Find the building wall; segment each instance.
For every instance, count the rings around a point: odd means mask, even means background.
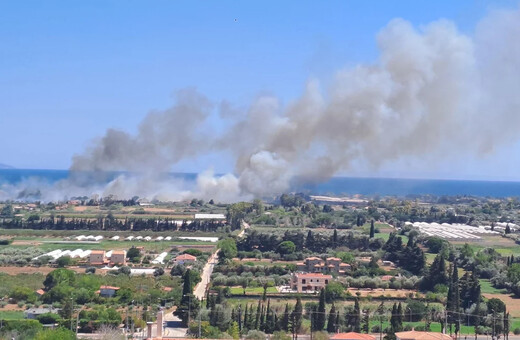
[[[111,258],[111,262],[115,264],[126,264],[126,259],[124,254],[112,254]]]
[[[104,259],[104,254],[92,254],[91,252],[89,259],[90,263],[97,263],[104,262],[105,258]]]
[[[191,264],[195,262],[195,260],[186,259],[184,260],[176,260],[175,262],[178,264]]]
[[[293,278],[292,285],[292,289],[293,289],[299,292],[307,291],[312,290],[310,291],[315,291],[323,289],[329,283],[330,279],[329,277],[323,278],[325,277],[314,277],[316,278],[308,277],[300,277],[296,275]]]
[[[101,289],[100,291],[100,295],[104,297],[111,297],[115,295],[115,290],[113,289]]]

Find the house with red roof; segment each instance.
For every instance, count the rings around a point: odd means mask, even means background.
[[[364,334],[355,332],[349,332],[345,333],[337,333],[330,337],[331,340],[374,340],[377,339],[373,336],[368,334]]]
[[[120,288],[120,287],[111,286],[107,286],[105,285],[100,287],[99,293],[101,297],[113,297]]]
[[[197,261],[197,257],[194,256],[189,254],[183,254],[178,256],[177,256],[174,261],[177,264],[191,264]]]
[[[302,262],[297,263],[297,270],[301,272],[316,273],[329,273],[344,274],[351,269],[350,265],[342,262],[340,258],[334,257],[330,257],[325,260],[318,257],[308,257]]]
[[[320,273],[294,273],[291,282],[291,288],[298,292],[315,292],[320,290],[324,288],[332,279],[332,275],[327,275]]]

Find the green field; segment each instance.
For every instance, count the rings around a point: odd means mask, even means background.
[[[246,288],[246,295],[251,294],[257,295],[259,294],[263,294],[263,287],[250,287]],[[233,295],[243,295],[243,288],[241,287],[232,287],[233,288],[230,288],[232,296]],[[277,291],[275,287],[268,287],[267,289],[267,293],[277,293]]]
[[[485,279],[480,279],[481,292],[487,294],[502,294],[506,292],[506,290],[504,289],[500,289],[494,288],[491,284],[489,280]]]
[[[47,230],[25,229],[0,229],[0,236],[10,236],[26,238],[27,237],[31,238],[36,237],[60,237],[86,235],[103,235],[105,238],[117,235],[126,237],[130,235],[137,236],[141,235],[142,236],[170,236],[174,237],[183,236],[220,236],[224,233],[216,232],[188,231],[178,231],[174,230],[162,231],[136,231],[132,230],[118,231],[94,230]]]
[[[6,311],[0,310],[0,320],[17,320],[24,319],[24,315],[23,311]]]

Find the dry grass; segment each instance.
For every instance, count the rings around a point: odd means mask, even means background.
[[[26,274],[30,274],[39,273],[45,275],[55,270],[56,268],[46,266],[38,267],[17,267],[11,266],[7,267],[3,265],[0,269],[0,273],[4,273],[10,275]],[[78,273],[85,273],[85,268],[75,267],[66,268],[72,270]],[[105,274],[107,270],[98,269],[96,270],[96,274]]]
[[[414,297],[418,292],[414,290],[398,289],[383,289],[379,288],[375,289],[364,289],[348,288],[348,292],[354,296],[369,297],[367,296],[377,297],[381,296],[399,298],[407,298],[410,294],[414,294]]]
[[[509,294],[495,294],[483,293],[485,294],[481,294],[488,299],[494,298],[498,298],[506,304],[508,312],[510,312],[511,316],[514,317],[520,317],[520,299],[516,298]]]

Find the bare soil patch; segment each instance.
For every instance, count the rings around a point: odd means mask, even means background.
[[[495,294],[483,293],[485,294],[481,294],[488,299],[495,298],[497,298],[501,300],[506,304],[507,308],[507,309],[510,313],[512,317],[520,317],[520,299],[516,298],[515,299],[512,295],[506,294]]]
[[[4,266],[0,266],[0,273],[5,273],[9,275],[28,274],[40,273],[46,275],[57,268],[41,266],[43,267],[26,267]],[[85,268],[75,267],[66,268],[72,270],[78,273],[85,273]],[[107,270],[96,268],[96,274],[106,274]]]
[[[11,243],[11,244],[17,246],[37,246],[42,244],[42,242],[35,241],[23,240],[16,240]]]
[[[364,289],[348,288],[348,292],[354,296],[357,296],[359,292],[361,297],[373,296],[372,297],[380,296],[400,298],[404,298],[408,297],[411,293],[415,295],[417,293],[415,290],[397,289],[383,289],[379,288],[375,289]]]

